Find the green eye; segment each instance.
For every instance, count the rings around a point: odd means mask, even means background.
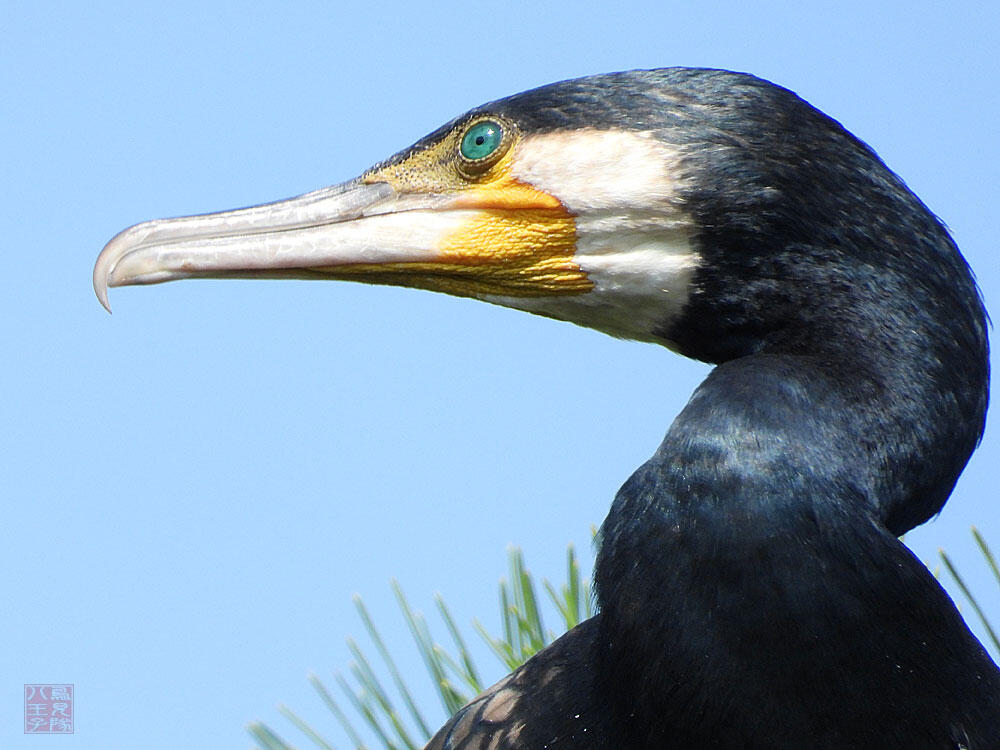
[[[503,131],[500,125],[493,121],[486,120],[477,123],[470,127],[463,137],[460,146],[460,154],[469,161],[476,161],[488,157],[498,149],[503,139]]]

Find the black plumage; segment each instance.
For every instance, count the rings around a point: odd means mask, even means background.
[[[934,578],[896,537],[939,511],[981,435],[987,402],[988,364],[984,309],[967,266],[945,228],[865,144],[791,92],[750,76],[703,70],[665,70],[603,76],[541,88],[474,111],[503,113],[529,130],[611,126],[650,132],[684,150],[682,207],[695,217],[702,258],[683,317],[658,332],[683,354],[718,364],[675,421],[659,449],[622,487],[603,526],[595,575],[600,615],[568,634],[460,713],[432,741],[429,747],[760,748],[1000,748],[1000,674]]]

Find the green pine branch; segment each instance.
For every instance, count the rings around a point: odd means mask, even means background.
[[[404,618],[440,699],[444,712],[430,719],[425,718],[361,598],[356,595],[353,603],[384,670],[389,674],[389,686],[381,680],[367,653],[352,638],[347,641],[352,660],[345,674],[333,675],[338,690],[331,690],[318,676],[310,675],[308,679],[326,707],[345,732],[354,750],[369,750],[358,727],[363,726],[377,739],[377,747],[389,750],[419,750],[443,721],[485,688],[463,635],[440,595],[435,596],[435,606],[447,630],[448,646],[441,645],[432,635],[424,616],[410,605],[397,581],[390,583]],[[566,581],[557,587],[544,579],[541,586],[559,617],[556,630],[545,628],[537,588],[519,547],[508,550],[509,577],[499,580],[501,635],[494,637],[478,619],[472,623],[476,631],[508,671],[512,671],[567,630],[594,615],[590,583],[583,578],[572,544],[567,551]],[[984,627],[995,657],[1000,653],[1000,641],[984,609],[946,553],[941,550],[941,561]],[[306,739],[311,747],[333,750],[337,747],[290,709],[281,705],[278,710]],[[247,728],[261,750],[295,750],[293,746],[267,725],[257,721]],[[978,530],[972,529],[973,538],[1000,590],[1000,564]]]
[[[369,750],[362,737],[362,726],[377,739],[378,747],[390,750],[420,750],[440,724],[486,687],[466,641],[443,599],[437,594],[434,603],[447,631],[448,645],[442,645],[433,636],[423,615],[411,607],[398,583],[390,582],[404,619],[442,704],[443,712],[429,721],[425,718],[360,596],[353,598],[358,614],[382,666],[389,676],[389,686],[380,679],[370,657],[354,639],[346,640],[352,659],[345,673],[334,674],[335,691],[314,674],[309,676],[310,683],[357,750]],[[567,580],[558,587],[543,579],[542,587],[560,619],[556,631],[545,628],[537,587],[519,548],[513,547],[508,551],[509,575],[499,581],[502,636],[494,636],[476,619],[473,627],[508,671],[512,671],[571,627],[594,614],[589,581],[584,579],[572,544],[567,549]],[[261,750],[295,750],[275,730],[261,722],[254,722],[247,728]],[[282,705],[278,711],[316,748],[335,750],[335,746],[292,710]]]

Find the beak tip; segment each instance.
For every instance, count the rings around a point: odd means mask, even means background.
[[[110,315],[111,311],[108,295],[108,282],[109,270],[105,261],[103,252],[94,268],[93,279],[93,285],[94,291],[100,303]]]
[[[135,234],[136,227],[130,227],[117,235],[104,246],[95,263],[92,278],[94,291],[100,303],[110,315],[111,311],[108,295],[109,286],[119,286],[114,277],[116,268],[123,257],[128,254],[131,244],[128,240]]]

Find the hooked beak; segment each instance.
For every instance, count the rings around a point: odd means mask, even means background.
[[[110,312],[107,287],[158,283],[185,278],[342,278],[337,269],[432,262],[438,257],[437,244],[470,211],[440,209],[452,202],[445,196],[430,194],[399,194],[385,182],[365,183],[355,180],[282,201],[224,212],[142,222],[119,233],[103,248],[94,267],[93,285],[100,302]]]
[[[408,286],[493,301],[583,294],[594,286],[574,259],[577,238],[575,220],[557,199],[503,172],[491,179],[472,182],[438,180],[439,184],[413,185],[393,173],[395,162],[383,170],[370,172],[359,178],[284,201],[230,211],[145,222],[124,230],[107,244],[97,259],[93,276],[94,289],[102,305],[110,311],[107,289],[116,286],[159,283],[184,278],[274,278],[333,279]]]

